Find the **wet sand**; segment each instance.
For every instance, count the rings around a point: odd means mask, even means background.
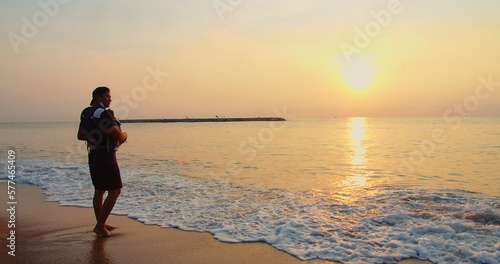
[[[113,236],[108,238],[97,237],[92,231],[95,221],[92,209],[60,206],[53,202],[46,202],[42,190],[35,186],[23,184],[16,184],[16,200],[15,229],[8,228],[9,215],[6,210],[2,208],[0,230],[3,237],[8,237],[8,232],[15,231],[15,258],[7,254],[10,250],[7,246],[8,240],[4,239],[0,248],[0,263],[135,263],[265,263],[288,264],[299,263],[304,264],[335,263],[321,260],[302,261],[265,243],[226,243],[218,241],[208,233],[183,231],[173,228],[161,228],[157,226],[148,226],[123,216],[111,215],[108,220],[108,224],[119,227],[112,231]],[[9,208],[7,204],[7,183],[0,183],[0,189],[5,191],[1,201],[5,208]],[[431,263],[417,260],[404,260],[397,263],[405,264],[422,263]]]

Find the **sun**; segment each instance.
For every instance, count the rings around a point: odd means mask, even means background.
[[[350,63],[346,63],[342,66],[341,71],[341,76],[344,82],[347,87],[353,90],[363,90],[369,87],[373,82],[375,71],[374,67],[366,60],[362,58],[358,57],[353,59]]]

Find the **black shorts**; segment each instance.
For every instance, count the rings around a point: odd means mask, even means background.
[[[101,191],[121,189],[122,185],[121,177],[119,168],[117,164],[112,165],[98,166],[89,166],[90,169],[90,173],[93,185],[96,190],[101,190]]]

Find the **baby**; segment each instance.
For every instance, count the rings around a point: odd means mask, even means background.
[[[114,123],[120,131],[121,133],[121,122],[115,117],[114,112],[113,110],[109,109],[107,109],[110,113],[113,118],[113,121]],[[120,145],[124,143],[125,143],[125,141],[113,140],[114,150],[117,151],[118,151]]]

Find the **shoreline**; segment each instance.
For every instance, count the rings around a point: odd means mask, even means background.
[[[8,228],[8,215],[2,213],[0,231],[6,235],[15,230],[15,256],[8,255],[8,240],[4,239],[0,252],[0,263],[78,263],[84,262],[93,263],[281,263],[324,264],[337,262],[322,260],[303,261],[264,242],[228,243],[216,240],[210,233],[202,232],[185,231],[174,228],[163,228],[153,225],[146,225],[125,216],[109,215],[108,224],[119,227],[112,231],[113,236],[108,238],[97,237],[92,231],[95,221],[92,208],[61,206],[55,202],[48,202],[41,188],[35,185],[23,184],[15,184],[16,195],[15,228]],[[411,259],[396,262],[402,264],[419,264],[432,262]],[[2,196],[3,205],[7,208],[7,192]],[[0,182],[0,189],[7,191],[7,182]]]

